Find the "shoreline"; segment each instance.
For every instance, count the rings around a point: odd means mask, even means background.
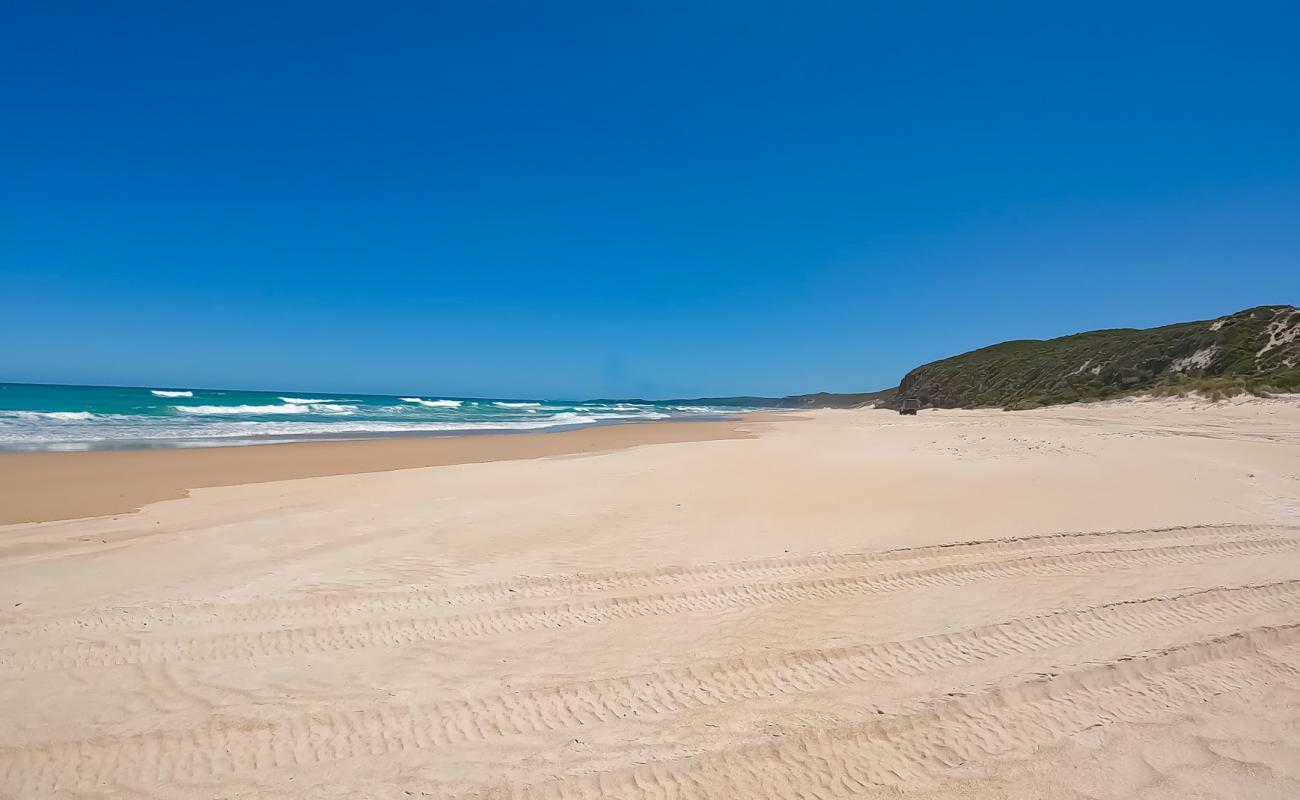
[[[752,438],[738,426],[767,418],[758,412],[721,419],[648,421],[529,432],[480,432],[450,435],[408,435],[378,438],[278,442],[213,446],[70,451],[0,452],[0,526],[109,516],[135,512],[152,503],[183,498],[194,489],[330,476],[605,452],[647,445]]]
[[[749,414],[782,413],[785,408],[759,411],[707,414],[690,417],[682,416],[667,418],[637,418],[561,424],[534,428],[470,428],[385,431],[358,429],[333,432],[302,434],[295,433],[234,435],[206,438],[160,439],[105,439],[92,442],[54,443],[47,442],[29,445],[0,444],[0,456],[11,454],[161,451],[181,449],[203,449],[273,445],[405,439],[448,438],[483,436],[507,436],[570,432],[612,426],[707,421],[731,421]]]

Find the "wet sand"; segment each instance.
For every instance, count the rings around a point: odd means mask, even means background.
[[[423,436],[345,441],[301,442],[243,446],[73,452],[0,453],[0,525],[119,514],[137,510],[148,503],[183,497],[192,489],[303,478],[599,452],[645,445],[745,437],[732,421],[700,420],[609,425],[567,431],[453,436]]]

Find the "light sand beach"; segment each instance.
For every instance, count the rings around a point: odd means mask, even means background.
[[[927,411],[913,418],[880,411],[815,411],[723,422],[636,425],[571,433],[103,454],[20,454],[0,457],[0,495],[6,520],[0,542],[0,797],[333,798],[1291,798],[1300,796],[1300,399],[1242,401],[1138,400],[1027,411]]]

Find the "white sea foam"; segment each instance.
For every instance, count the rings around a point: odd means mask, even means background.
[[[623,420],[650,420],[671,418],[671,414],[655,411],[639,411],[635,413],[603,412],[582,414],[573,412],[566,412],[554,415],[548,418],[556,424],[589,423],[593,422]]]
[[[310,413],[308,406],[285,404],[283,405],[247,405],[229,406],[209,405],[193,406],[177,405],[172,407],[177,411],[184,414],[205,415],[241,415],[295,414]]]
[[[542,406],[542,403],[536,402],[513,402],[495,401],[493,405],[503,408],[538,408]]]
[[[163,398],[184,398],[193,397],[193,392],[182,390],[177,391],[169,390],[162,390],[154,389],[150,392],[155,396]]]
[[[563,427],[577,427],[603,422],[667,418],[671,415],[658,412],[622,413],[577,413],[573,411],[510,420],[469,419],[461,420],[386,420],[342,415],[337,419],[273,420],[239,419],[239,415],[253,416],[266,414],[309,415],[319,413],[310,406],[174,406],[191,409],[179,415],[155,416],[58,412],[0,411],[0,447],[31,450],[87,449],[103,443],[163,442],[181,446],[254,443],[268,438],[313,439],[323,436],[364,438],[369,435],[509,431],[524,431]]]
[[[27,411],[6,411],[1,413],[5,416],[11,416],[21,420],[32,421],[46,420],[59,421],[85,421],[95,419],[99,416],[91,412],[82,411],[74,412],[49,412]]]
[[[460,407],[464,401],[445,399],[430,400],[413,397],[402,397],[401,400],[408,403],[418,404],[427,407],[444,407],[451,408]]]
[[[653,406],[641,404],[617,403],[610,404],[591,404],[576,406],[574,410],[586,412],[599,413],[613,411],[619,412],[636,411],[650,411],[655,410]]]
[[[333,399],[318,399],[308,398],[286,397],[278,397],[282,402],[294,405],[307,405],[323,403],[331,403],[338,402]]]
[[[260,415],[319,414],[352,414],[357,410],[357,406],[349,405],[313,402],[309,404],[259,405],[248,405],[226,406],[212,405],[190,406],[178,405],[171,407],[180,413],[196,415]]]

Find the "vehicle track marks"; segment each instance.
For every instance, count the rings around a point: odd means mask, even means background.
[[[707,588],[671,593],[623,596],[549,606],[508,608],[470,615],[376,621],[356,624],[316,626],[191,638],[142,638],[128,641],[77,643],[0,652],[0,671],[39,671],[202,660],[252,659],[408,645],[426,641],[443,641],[530,630],[549,629],[679,613],[718,610],[901,591],[1026,576],[1046,576],[1158,564],[1181,563],[1213,558],[1274,553],[1300,549],[1300,541],[1284,539],[1172,546],[1143,550],[1087,551],[1056,556],[1032,556],[1011,560],[946,566],[880,575],[814,579]]]
[[[1129,601],[1017,619],[955,632],[860,646],[798,650],[703,662],[676,669],[548,687],[465,700],[451,700],[423,705],[385,705],[344,712],[321,712],[274,720],[215,720],[202,728],[31,745],[21,748],[0,748],[0,789],[21,796],[93,785],[158,781],[196,781],[271,767],[302,767],[343,759],[580,727],[619,719],[655,716],[760,698],[852,686],[884,678],[933,672],[979,661],[1167,627],[1229,619],[1260,612],[1300,608],[1300,580]],[[1225,636],[1202,645],[1189,645],[1168,652],[1193,652],[1192,660],[1220,652],[1219,642],[1236,640]]]
[[[865,796],[879,791],[881,786],[927,786],[952,766],[1020,753],[1027,754],[1080,731],[1121,721],[1154,722],[1224,693],[1295,681],[1300,675],[1294,665],[1300,658],[1300,625],[1258,628],[1149,654],[941,701],[917,713],[881,716],[865,722],[657,763],[559,779],[529,786],[495,785],[466,797],[542,800],[738,798],[776,800]]]
[[[601,572],[517,577],[508,581],[459,586],[423,585],[384,590],[314,593],[233,603],[171,603],[103,609],[41,619],[14,617],[0,621],[0,632],[9,637],[92,634],[98,631],[135,631],[169,625],[250,622],[317,617],[336,619],[349,616],[410,614],[450,609],[465,605],[500,603],[616,591],[629,591],[714,582],[751,582],[763,579],[783,579],[904,567],[909,562],[967,562],[991,555],[1065,554],[1094,548],[1099,544],[1138,545],[1158,543],[1253,541],[1300,535],[1300,526],[1216,525],[1122,531],[1059,533],[1027,537],[984,540],[873,552],[768,558],[694,565],[672,565],[646,570],[613,570]]]

